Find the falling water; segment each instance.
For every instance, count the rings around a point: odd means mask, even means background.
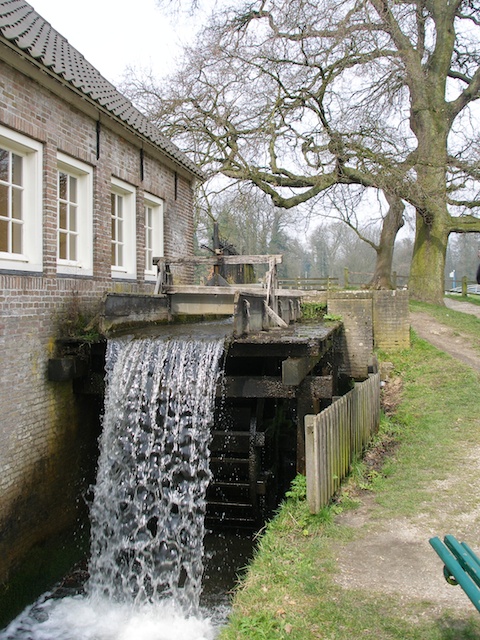
[[[117,339],[109,342],[107,352],[107,383],[97,480],[91,514],[92,534],[89,578],[83,595],[56,600],[45,597],[16,620],[0,635],[0,639],[72,640],[209,640],[216,634],[213,625],[199,613],[203,556],[205,494],[209,479],[208,448],[223,341],[218,339],[163,339]]]

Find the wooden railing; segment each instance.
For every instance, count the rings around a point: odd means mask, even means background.
[[[327,504],[338,489],[342,480],[348,475],[353,460],[361,454],[378,429],[380,416],[380,377],[377,373],[369,376],[367,380],[357,384],[350,392],[336,400],[328,407],[318,414],[305,416],[305,432],[307,499],[311,513],[317,513]]]
[[[283,278],[279,278],[279,283],[282,288],[286,288],[306,290],[317,290],[322,291],[342,288],[347,289],[351,288],[355,289],[367,286],[372,279],[374,274],[365,272],[355,272],[344,267],[343,276],[343,281],[337,277],[325,277],[319,278],[299,277],[287,279]],[[392,272],[391,279],[393,288],[401,288],[406,286],[408,282],[408,276],[402,275]]]
[[[279,284],[281,288],[289,289],[312,290],[330,290],[339,287],[339,279],[335,277],[315,278],[304,278],[298,277],[289,279],[281,278],[279,280]]]

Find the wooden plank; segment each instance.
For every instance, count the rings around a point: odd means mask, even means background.
[[[305,418],[305,439],[306,459],[305,463],[306,467],[306,482],[307,500],[310,512],[315,514],[319,512],[322,506],[321,494],[320,461],[320,456],[318,448],[318,432],[316,426],[316,416],[308,414]]]
[[[270,307],[268,305],[265,301],[264,304],[265,310],[268,316],[273,320],[275,324],[282,328],[288,328],[288,324]]]

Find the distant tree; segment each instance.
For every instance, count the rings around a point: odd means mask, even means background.
[[[376,289],[392,288],[391,272],[395,242],[399,230],[403,227],[405,206],[402,200],[393,194],[386,191],[382,198],[378,190],[359,188],[354,186],[336,185],[328,191],[322,202],[324,206],[324,213],[328,218],[342,221],[362,240],[373,249],[376,255],[376,260],[369,286]],[[372,202],[372,192],[376,193],[376,202]]]
[[[475,282],[477,269],[480,261],[478,256],[478,252],[480,248],[480,234],[451,234],[449,241],[447,255],[447,261],[446,272],[448,274],[455,270],[455,279],[459,287],[461,279],[466,275],[468,282]]]
[[[373,233],[378,233],[378,229],[354,229],[350,228],[340,221],[325,221],[311,232],[307,246],[305,250],[310,257],[310,263],[312,267],[312,276],[323,277],[327,276],[338,278],[339,282],[343,282],[345,267],[355,276],[355,282],[366,285],[370,282],[374,271],[376,255],[374,249],[369,242],[363,240]],[[324,270],[326,264],[328,270]]]
[[[392,269],[397,273],[397,286],[404,286],[407,284],[410,271],[414,245],[414,239],[413,234],[397,241],[395,246]]]
[[[218,11],[186,56],[184,66],[168,86],[145,83],[132,87],[133,95],[155,114],[155,122],[212,173],[220,172],[234,179],[250,181],[270,196],[275,204],[287,209],[316,198],[335,184],[358,185],[379,189],[393,199],[409,203],[415,209],[416,229],[409,287],[413,297],[434,302],[442,301],[445,259],[448,237],[453,232],[480,231],[480,221],[476,216],[480,205],[479,136],[472,105],[480,98],[480,0],[262,0],[255,0]]]

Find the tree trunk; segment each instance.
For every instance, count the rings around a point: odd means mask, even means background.
[[[447,194],[446,175],[448,122],[444,112],[443,93],[435,83],[433,76],[425,84],[424,93],[420,90],[418,94],[419,100],[417,104],[412,103],[411,125],[418,142],[418,155],[416,167],[417,177],[417,187],[419,195],[416,208],[416,234],[409,283],[411,298],[435,304],[443,305],[445,260],[449,234],[451,230],[451,219],[447,206]],[[427,95],[431,97],[431,104],[429,108],[425,108],[424,102]],[[432,107],[437,104],[437,109]]]
[[[410,298],[434,304],[443,304],[444,294],[444,281],[445,259],[449,233],[449,228],[445,223],[442,216],[437,215],[433,216],[431,221],[425,221],[425,217],[416,211],[416,234],[409,281]]]
[[[393,257],[395,240],[398,232],[404,223],[403,216],[405,207],[401,199],[395,196],[384,193],[389,204],[389,209],[383,221],[379,245],[378,244],[375,268],[374,274],[369,286],[374,289],[392,289],[393,287],[391,278]]]

